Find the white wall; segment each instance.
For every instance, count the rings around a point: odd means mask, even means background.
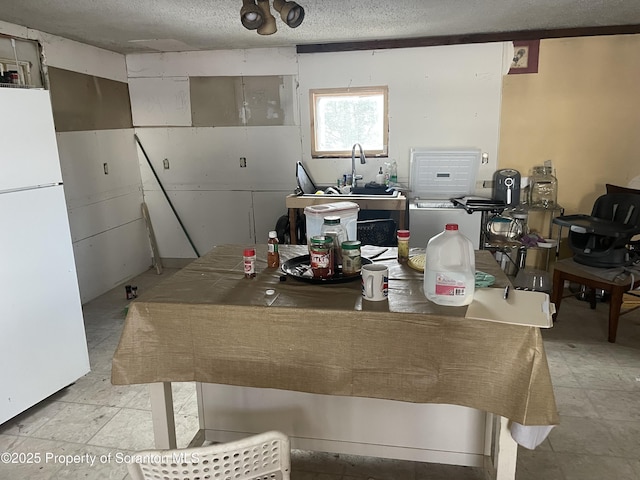
[[[278,217],[286,213],[284,197],[295,188],[295,171],[291,161],[300,157],[300,142],[290,142],[290,138],[299,138],[299,127],[263,127],[183,128],[168,127],[164,128],[137,128],[137,133],[160,180],[200,254],[204,254],[217,244],[228,243],[254,244],[266,241],[268,231],[274,228]],[[145,195],[157,240],[161,257],[178,258],[194,258],[194,252],[165,198],[144,156],[140,152],[140,165]],[[265,202],[265,197],[255,197],[258,192],[271,193],[269,202]],[[239,157],[246,157],[247,168],[240,168]],[[169,162],[169,170],[163,167],[164,158]]]
[[[308,90],[316,88],[354,87],[372,85],[389,85],[389,159],[370,159],[366,165],[357,164],[358,174],[363,174],[365,182],[374,180],[380,166],[390,159],[397,160],[399,183],[408,184],[410,151],[411,147],[476,147],[489,154],[489,164],[481,167],[479,179],[490,179],[496,167],[504,45],[500,43],[482,44],[367,51],[299,55],[299,96],[303,155],[312,175],[319,183],[333,184],[338,176],[349,171],[351,167],[351,159],[311,159]]]
[[[274,229],[277,219],[286,213],[284,198],[296,188],[294,162],[301,158],[301,137],[296,105],[293,126],[231,127],[191,127],[191,108],[189,94],[189,76],[204,76],[297,75],[297,60],[294,48],[128,55],[127,60],[134,126],[152,164],[199,253],[203,254],[218,244],[233,242],[247,244],[266,242],[268,231]],[[192,258],[195,254],[152,173],[143,154],[138,152],[145,194],[161,257]],[[240,157],[246,158],[246,168],[240,168]],[[169,170],[163,167],[164,158],[169,162]]]
[[[295,161],[303,159],[317,183],[333,184],[337,177],[350,170],[351,159],[310,159],[310,141],[309,88],[319,88],[376,85],[389,85],[390,130],[389,141],[390,157],[398,162],[400,183],[408,183],[410,147],[478,147],[489,154],[490,164],[481,167],[479,181],[491,179],[496,167],[503,59],[505,44],[491,44],[297,55],[294,48],[127,55],[127,66],[131,90],[134,125],[163,183],[176,203],[179,213],[198,249],[205,250],[228,239],[239,242],[265,242],[268,230],[273,228],[279,215],[285,213],[284,197],[295,188]],[[249,76],[253,75],[295,75],[298,80],[295,109],[297,113],[294,126],[193,128],[189,126],[190,104],[188,82],[189,76]],[[146,159],[140,158],[145,193],[163,257],[189,257],[193,254],[173,215],[158,191],[157,183],[145,170]],[[371,159],[366,165],[357,167],[367,181],[371,181],[385,160]],[[239,157],[247,157],[247,169],[239,168]],[[253,223],[255,231],[247,237],[247,224]],[[170,170],[162,169],[162,160],[169,159]]]
[[[133,129],[57,133],[57,139],[80,291],[82,301],[86,302],[147,269],[151,264],[151,252],[140,208],[142,200],[141,181]],[[0,22],[0,33],[40,41],[47,66],[59,68],[127,83],[125,56],[20,26]],[[109,175],[103,173],[103,163],[109,163]]]
[[[48,65],[121,81],[130,81],[133,123],[151,161],[200,253],[221,242],[262,243],[280,215],[285,213],[284,197],[295,188],[294,163],[302,158],[318,183],[333,183],[336,178],[350,169],[350,159],[311,159],[308,93],[310,88],[389,85],[389,156],[398,162],[400,183],[408,183],[410,147],[478,147],[489,154],[489,164],[481,167],[479,181],[490,179],[496,168],[501,83],[506,47],[501,43],[386,50],[296,55],[294,48],[286,48],[130,55],[124,56],[21,27],[0,23],[0,31],[39,40],[44,46]],[[142,196],[134,188],[141,179],[163,258],[189,258],[195,255],[141,153],[132,141],[132,131],[75,132],[58,134],[63,168],[69,178],[68,197],[81,290],[85,301],[148,266],[150,255],[138,209]],[[262,76],[266,75],[293,75],[296,79],[294,126],[191,128],[188,81],[190,76]],[[130,175],[123,183],[105,179],[95,169],[112,156],[121,159],[113,164]],[[384,160],[370,159],[366,166],[357,166],[367,181],[372,180]],[[239,157],[247,158],[247,168],[239,168]],[[139,174],[132,170],[131,161],[139,163]],[[163,159],[169,160],[169,169],[163,169]]]

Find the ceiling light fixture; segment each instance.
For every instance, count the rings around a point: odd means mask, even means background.
[[[256,5],[255,0],[243,0],[243,5],[240,13],[241,17],[241,21],[244,27],[250,30],[256,29],[262,25],[264,21],[261,9]]]
[[[281,18],[289,27],[294,28],[298,27],[304,20],[305,13],[304,9],[300,5],[293,1],[281,0],[274,0],[273,5],[275,10],[279,12],[281,16]]]
[[[240,13],[242,25],[249,30],[257,30],[257,33],[263,35],[271,35],[277,31],[275,18],[270,11],[270,7],[269,0],[257,0],[257,5],[255,0],[242,0],[243,4]],[[281,0],[273,0],[273,7],[280,15],[282,20],[291,28],[296,28],[303,22],[305,14],[303,7],[293,1]]]

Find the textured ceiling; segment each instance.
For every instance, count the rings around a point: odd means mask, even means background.
[[[270,36],[261,36],[242,27],[239,12],[242,0],[0,0],[0,20],[21,25],[121,53],[160,51],[202,50],[268,47],[366,40],[376,40],[549,29],[610,26],[640,24],[640,1],[622,0],[357,0],[299,0],[306,13],[304,22],[296,29],[289,28],[277,17],[278,32]]]

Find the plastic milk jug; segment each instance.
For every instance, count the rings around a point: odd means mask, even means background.
[[[473,299],[475,287],[475,256],[472,242],[458,231],[458,224],[447,224],[444,231],[429,240],[426,250],[426,260],[424,272],[424,293],[429,300],[439,305],[454,306],[462,306],[470,304]]]

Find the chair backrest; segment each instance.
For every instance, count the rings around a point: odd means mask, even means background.
[[[287,436],[277,431],[271,431],[228,443],[185,449],[143,451],[132,455],[132,462],[127,465],[132,480],[286,480],[290,480],[290,443]]]
[[[640,195],[640,190],[631,188],[629,187],[619,186],[611,184],[605,184],[606,189],[606,193],[629,193],[636,194]]]
[[[357,239],[361,241],[362,245],[387,246],[397,246],[397,233],[395,220],[391,219],[376,219],[374,220],[367,220],[357,221]]]
[[[629,193],[609,193],[599,197],[594,204],[592,212],[592,217],[622,224],[631,227],[637,226],[640,230],[640,195]]]

